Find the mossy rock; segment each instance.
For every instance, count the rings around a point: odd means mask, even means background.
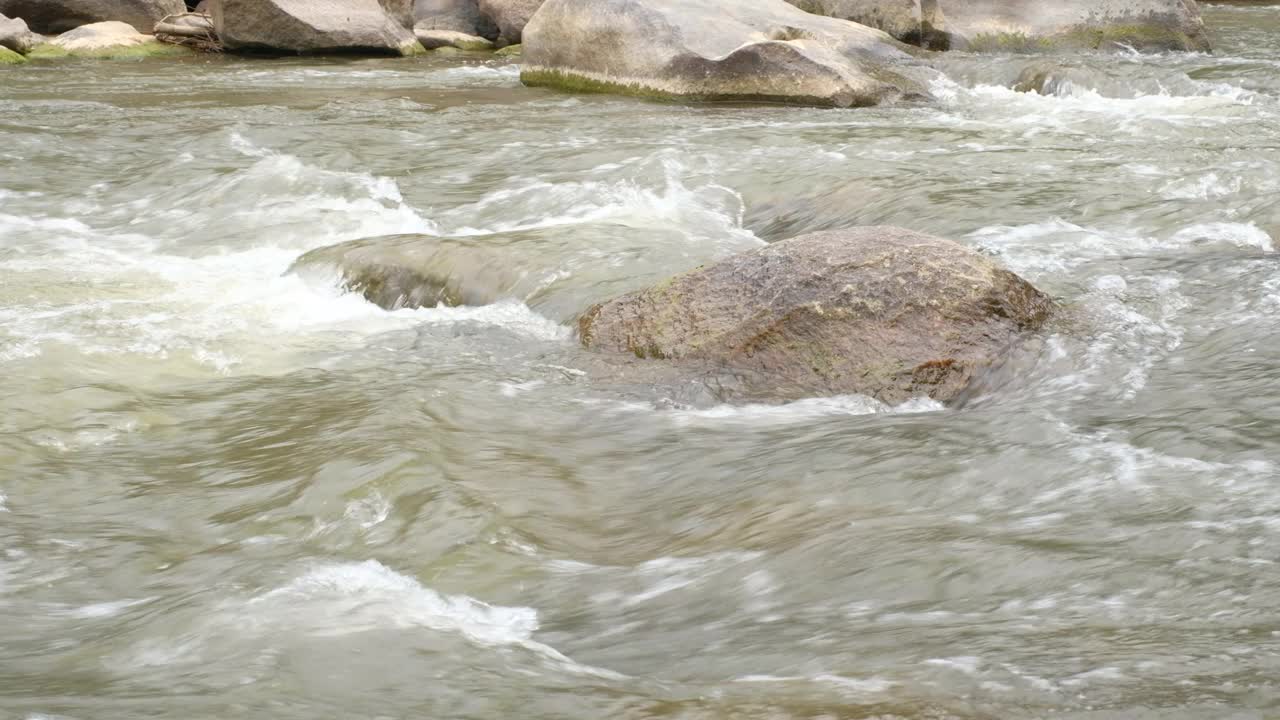
[[[415,41],[412,43],[408,43],[400,48],[401,54],[404,57],[416,57],[426,55],[429,51],[420,43]]]
[[[194,55],[195,51],[187,47],[154,41],[150,41],[135,45],[122,45],[91,49],[69,50],[52,43],[44,43],[33,49],[29,56],[31,59],[44,60],[52,60],[68,58],[113,59],[133,59],[159,57],[182,57]]]
[[[493,43],[487,40],[482,39],[474,41],[458,41],[455,46],[460,50],[469,51],[488,51],[493,49]]]
[[[5,47],[0,46],[0,65],[18,65],[28,62],[27,58]]]
[[[975,36],[969,39],[964,49],[975,52],[1034,53],[1081,50],[1104,50],[1131,47],[1139,50],[1208,51],[1210,46],[1204,38],[1193,38],[1178,30],[1151,25],[1134,25],[1095,27],[1079,27],[1065,32],[1048,35],[1029,35],[1021,33],[988,33]]]
[[[498,49],[494,54],[498,56],[518,56],[522,55],[523,48],[521,44],[514,44]]]

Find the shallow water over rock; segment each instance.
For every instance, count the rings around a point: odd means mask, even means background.
[[[941,56],[935,103],[853,111],[666,104],[520,88],[516,65],[460,59],[35,62],[0,74],[0,716],[89,718],[346,717],[551,718],[1265,718],[1280,710],[1280,408],[1274,390],[1280,380],[1280,7],[1204,7],[1216,55]],[[730,407],[638,370],[605,382],[570,330],[580,309],[714,259],[806,232],[879,223],[955,238],[990,255],[1072,309],[1025,357],[957,410],[917,399],[895,407],[856,396]],[[385,310],[346,290],[337,274],[287,272],[306,251],[394,233],[451,236],[518,260],[521,294],[488,305]],[[1010,89],[1032,64],[1055,79],[1043,95]]]

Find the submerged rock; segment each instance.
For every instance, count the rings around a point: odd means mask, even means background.
[[[219,37],[226,49],[233,50],[296,54],[360,53],[370,54],[411,55],[422,51],[412,31],[412,0],[270,0],[217,0],[209,7]]]
[[[448,47],[464,50],[489,50],[493,48],[493,43],[489,40],[478,36],[456,31],[438,30],[416,27],[415,34],[418,40],[425,49],[430,50]]]
[[[0,14],[0,47],[6,48],[14,52],[25,55],[31,51],[35,44],[35,37],[23,19],[11,19]]]
[[[906,96],[925,96],[925,73],[887,33],[857,24],[809,14],[781,0],[756,0],[747,4],[736,0],[548,0],[525,28],[522,79],[527,84],[665,98],[779,102],[842,107],[874,105]]]
[[[519,297],[535,288],[527,284],[527,275],[503,260],[503,254],[472,239],[448,238],[409,234],[361,239],[319,249],[307,253],[296,261],[290,271],[301,274],[321,270],[338,271],[344,289],[362,294],[369,301],[385,309],[487,305],[504,298]]]
[[[0,14],[12,17],[20,17],[36,32],[48,34],[62,33],[83,25],[109,21],[126,22],[139,32],[151,33],[155,24],[167,16],[186,12],[184,0],[0,0]]]
[[[1041,327],[1053,303],[1030,284],[967,247],[945,239],[891,227],[868,227],[808,234],[687,272],[649,289],[629,294],[590,308],[578,321],[580,340],[587,347],[703,369],[712,366],[742,371],[745,396],[781,400],[822,395],[865,394],[892,405],[922,394],[943,402],[956,399],[984,369],[996,363],[1022,333]]]
[[[543,4],[544,0],[478,0],[479,9],[482,15],[498,29],[497,42],[505,45],[521,43],[523,31],[530,20]]]
[[[1060,0],[1051,4],[1035,0],[934,0],[943,18],[941,26],[951,48],[978,51],[1037,51],[1129,48],[1154,51],[1174,50],[1208,51],[1210,47],[1196,0]]]
[[[43,59],[62,57],[114,58],[135,58],[192,54],[190,49],[158,42],[154,37],[137,32],[132,26],[121,22],[101,22],[82,26],[58,36],[49,42],[33,49],[30,57]]]

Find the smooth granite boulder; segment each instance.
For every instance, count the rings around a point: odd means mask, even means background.
[[[522,80],[528,85],[674,99],[774,102],[842,107],[869,106],[906,97],[924,97],[931,72],[918,65],[902,45],[884,32],[847,21],[809,14],[781,0],[548,0],[524,29]]]
[[[209,7],[218,36],[227,50],[288,54],[333,54],[337,53],[403,55],[422,52],[412,30],[412,0],[215,0]]]

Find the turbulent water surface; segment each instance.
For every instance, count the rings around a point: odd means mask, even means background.
[[[480,60],[233,60],[35,63],[0,73],[0,716],[20,718],[871,718],[1264,718],[1280,714],[1280,234],[1280,6],[1205,8],[1218,51],[1211,55],[942,56],[933,104],[855,111],[665,104],[521,88],[516,65]],[[609,382],[576,344],[571,321],[586,305],[713,259],[811,230],[889,223],[955,238],[989,253],[1061,300],[1068,310],[996,390],[953,409],[919,399],[894,409],[861,397],[817,398],[776,407],[687,403],[654,386]],[[480,307],[381,310],[324,272],[288,273],[300,254],[342,241],[397,232],[468,237],[528,284],[529,295]],[[1032,63],[1051,74],[1045,96],[1008,89]]]

